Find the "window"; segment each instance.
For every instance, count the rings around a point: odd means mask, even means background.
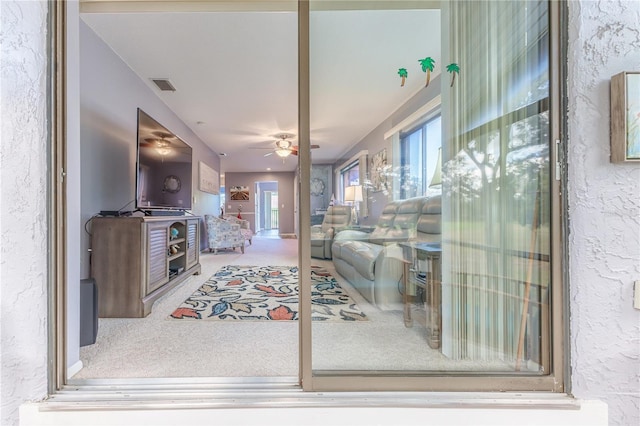
[[[354,185],[359,185],[359,179],[360,173],[359,160],[357,160],[340,170],[341,194],[341,198],[344,203],[344,198],[346,191],[346,187]]]
[[[410,131],[400,134],[400,200],[427,194],[429,188],[438,184],[432,181],[438,167],[439,153],[441,146],[441,117],[438,115]]]

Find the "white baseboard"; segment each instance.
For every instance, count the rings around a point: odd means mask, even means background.
[[[67,379],[71,378],[76,374],[83,368],[83,364],[81,360],[79,360],[67,369]]]

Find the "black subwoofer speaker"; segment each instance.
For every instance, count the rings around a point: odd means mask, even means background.
[[[98,290],[94,279],[91,278],[87,279],[82,279],[80,285],[80,346],[87,346],[95,343],[97,337],[98,327]]]

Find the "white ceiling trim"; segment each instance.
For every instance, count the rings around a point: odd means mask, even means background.
[[[344,162],[338,167],[337,166],[336,170],[338,174],[344,169],[351,164],[358,160],[363,156],[368,154],[368,150],[361,150],[361,151],[355,154],[348,160]]]
[[[384,134],[384,138],[385,140],[390,138],[394,135],[404,130],[407,130],[414,125],[420,120],[426,117],[433,111],[441,105],[441,97],[442,96],[438,95],[426,104],[410,115]]]

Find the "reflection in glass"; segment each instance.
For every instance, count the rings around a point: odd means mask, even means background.
[[[328,192],[337,194],[312,236],[312,264],[333,278],[330,286],[341,293],[333,302],[316,291],[312,309],[331,313],[312,325],[314,372],[341,371],[363,374],[417,374],[483,372],[516,372],[520,374],[544,374],[548,369],[549,338],[550,238],[548,17],[546,2],[445,1],[439,10],[417,1],[415,10],[312,10],[310,19],[311,91],[311,129],[320,127],[313,113],[327,108],[331,93],[340,93],[363,97],[368,104],[387,107],[375,127],[363,129],[363,133],[333,166],[335,180]],[[342,57],[342,49],[355,43],[360,47],[355,54],[372,90],[360,90],[358,78],[349,75],[336,86],[327,86],[335,57]],[[349,185],[362,185],[363,195],[357,225],[350,221],[332,227],[338,207],[350,207],[345,197]],[[418,60],[430,54],[436,65],[427,88]],[[349,178],[347,159],[359,155],[357,180]],[[402,82],[387,80],[400,66],[407,70]],[[364,111],[345,111],[344,120],[358,120]],[[392,46],[380,40],[383,35],[405,40]],[[385,165],[369,162],[384,150]],[[333,43],[336,32],[344,35],[343,43]],[[376,55],[358,56],[375,48]],[[393,37],[381,28],[392,28]],[[395,69],[377,73],[384,66]],[[384,187],[370,183],[383,181]]]

